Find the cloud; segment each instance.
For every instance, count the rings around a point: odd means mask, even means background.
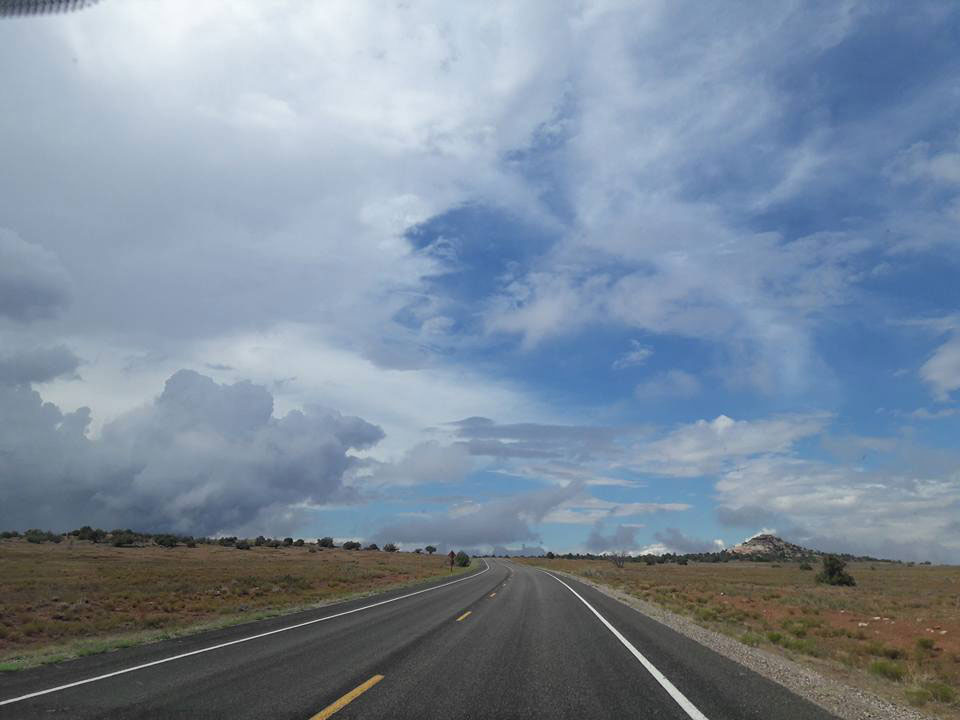
[[[690,537],[675,528],[666,528],[665,530],[654,533],[654,539],[675,554],[714,552],[722,548],[722,544],[718,547],[717,541],[708,541]]]
[[[715,473],[752,456],[787,453],[801,439],[818,434],[823,431],[831,417],[822,412],[803,415],[789,415],[754,421],[738,421],[722,414],[711,421],[699,420],[692,424],[682,426],[651,442],[637,447],[631,461],[649,472],[679,476],[694,476]]]
[[[463,547],[507,545],[511,543],[539,540],[539,535],[532,526],[541,521],[553,509],[581,492],[583,486],[578,483],[571,483],[566,486],[549,488],[518,494],[481,503],[467,503],[449,511],[411,520],[388,523],[377,533],[377,538],[386,541],[420,544],[427,543]]]
[[[681,370],[673,369],[660,374],[653,378],[637,385],[634,392],[635,396],[641,400],[647,400],[672,397],[691,397],[699,393],[701,389],[700,381],[693,375]]]
[[[585,544],[587,550],[593,552],[601,552],[609,550],[624,551],[636,547],[636,536],[638,527],[620,524],[611,533],[604,534],[600,526],[595,526],[591,531]]]
[[[395,463],[370,461],[370,469],[355,476],[354,481],[365,487],[389,486],[393,487],[432,483],[449,483],[461,481],[472,469],[470,454],[462,445],[442,445],[435,441],[427,441],[413,446]]]
[[[10,355],[0,357],[0,384],[24,385],[47,382],[55,378],[74,374],[81,362],[75,354],[63,345],[55,347],[16,352]]]
[[[356,461],[348,451],[369,448],[383,437],[381,429],[358,418],[315,407],[273,417],[273,399],[265,388],[245,381],[223,386],[193,371],[182,370],[170,377],[157,400],[106,425],[100,438],[92,441],[85,436],[91,413],[85,408],[66,415],[25,387],[0,388],[0,474],[1,478],[0,527],[50,526],[61,529],[87,523],[201,534],[244,529],[270,530],[277,522],[289,521],[296,508],[351,498],[341,479]]]
[[[720,519],[727,524],[743,527],[772,526],[795,542],[826,551],[859,552],[911,560],[926,559],[954,562],[960,557],[960,534],[951,528],[960,510],[960,494],[956,474],[958,458],[924,457],[920,450],[901,449],[905,470],[870,471],[791,457],[761,457],[745,460],[740,466],[725,473],[716,483]]]
[[[936,399],[940,401],[948,401],[952,392],[960,388],[960,334],[956,334],[934,351],[933,355],[920,367],[920,376],[931,388]]]
[[[629,351],[620,357],[613,363],[612,368],[616,370],[642,365],[653,355],[653,350],[646,346],[640,344],[639,341],[633,340],[631,343],[633,349]]]
[[[69,280],[66,272],[56,255],[36,244],[26,242],[10,230],[0,227],[0,315],[21,322],[26,322],[53,317],[69,303]]]

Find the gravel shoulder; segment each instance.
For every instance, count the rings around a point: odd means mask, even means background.
[[[930,716],[909,708],[896,705],[868,691],[852,687],[781,656],[745,645],[736,639],[701,626],[690,619],[628,594],[579,575],[549,568],[552,572],[589,585],[652,619],[657,621],[763,676],[783,686],[845,720],[930,720]]]

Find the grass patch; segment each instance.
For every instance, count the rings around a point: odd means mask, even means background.
[[[903,665],[897,662],[883,659],[879,659],[870,663],[868,668],[871,673],[879,677],[889,680],[897,682],[901,681],[907,673]]]

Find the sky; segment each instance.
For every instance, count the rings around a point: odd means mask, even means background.
[[[960,9],[952,2],[477,2],[260,2],[256,0],[104,0],[80,12],[0,20],[0,527],[67,530],[84,524],[186,533],[320,537],[502,552],[693,552],[723,548],[763,531],[817,549],[911,560],[960,563]]]

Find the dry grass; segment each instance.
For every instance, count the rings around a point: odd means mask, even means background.
[[[895,565],[884,563],[852,563],[847,567],[858,583],[854,588],[817,585],[814,572],[800,570],[797,563],[774,564],[739,562],[689,565],[628,563],[622,570],[605,561],[557,559],[524,561],[586,577],[695,619],[701,624],[736,637],[746,644],[780,652],[852,684],[869,689],[902,703],[907,702],[939,717],[960,720],[960,567]]]
[[[0,540],[0,670],[12,670],[288,612],[448,574],[447,557],[397,553],[332,550],[310,552],[308,547],[238,549],[218,546],[117,548],[80,541],[37,545],[18,540]]]

